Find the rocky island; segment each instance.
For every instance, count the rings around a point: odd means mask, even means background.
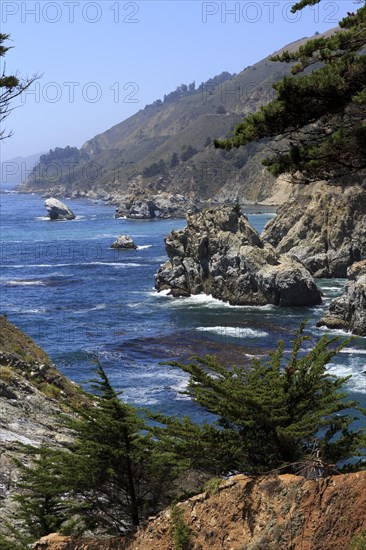
[[[315,305],[321,303],[321,294],[307,268],[295,258],[279,254],[271,244],[264,242],[242,213],[238,207],[225,207],[217,209],[208,209],[196,214],[187,214],[187,227],[180,231],[174,231],[165,239],[166,249],[169,259],[159,270],[156,276],[156,287],[158,291],[167,290],[174,296],[188,296],[192,294],[204,293],[235,305],[259,305],[272,304],[282,306],[302,306]]]
[[[69,207],[59,200],[53,197],[46,199],[45,204],[50,220],[70,220],[75,219],[75,215]]]

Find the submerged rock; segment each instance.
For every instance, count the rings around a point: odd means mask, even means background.
[[[328,311],[322,319],[318,321],[317,326],[326,326],[331,329],[342,329],[347,331],[351,331],[354,335],[366,336],[366,274],[363,274],[354,281],[349,282],[343,295],[331,301]]]
[[[263,241],[273,245],[279,254],[286,254],[301,261],[315,277],[347,277],[347,268],[355,262],[366,259],[366,191],[357,186],[334,186],[324,183],[307,199],[303,197],[295,198],[279,208],[276,217],[267,224],[262,234]]]
[[[48,212],[49,218],[52,220],[68,220],[75,219],[75,215],[70,208],[59,200],[55,198],[51,197],[46,200],[44,204]]]
[[[132,249],[134,250],[138,248],[131,237],[129,236],[124,235],[120,235],[111,246],[111,248],[122,249]]]
[[[249,223],[246,217],[235,208],[224,207],[217,209],[207,209],[198,214],[187,214],[187,228],[179,231],[174,231],[165,239],[166,249],[169,259],[157,272],[155,285],[158,291],[169,290],[173,296],[186,296],[193,294],[204,293],[236,305],[264,305],[268,303],[283,306],[301,306],[319,304],[321,300],[321,294],[308,270],[296,259],[279,255],[271,245],[263,243],[259,235]]]

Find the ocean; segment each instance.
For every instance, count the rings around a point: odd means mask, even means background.
[[[294,332],[304,318],[309,318],[307,332],[312,338],[307,347],[328,330],[315,327],[330,300],[341,293],[346,281],[341,279],[319,280],[318,284],[324,294],[323,305],[309,308],[280,308],[270,305],[262,307],[234,307],[204,295],[175,299],[154,290],[154,274],[166,258],[164,239],[171,230],[184,227],[185,220],[148,220],[140,221],[114,218],[114,208],[101,203],[79,200],[65,200],[77,216],[74,221],[50,222],[47,217],[41,196],[19,194],[10,191],[0,195],[1,268],[0,283],[0,297],[1,313],[32,337],[49,355],[60,370],[73,381],[87,384],[92,377],[96,358],[104,366],[114,387],[123,392],[122,398],[131,404],[178,416],[188,415],[202,423],[208,416],[183,393],[187,383],[187,375],[178,369],[162,363],[170,360],[187,361],[194,355],[215,354],[226,364],[249,364],[254,356],[265,357],[276,345],[278,339],[283,339],[288,352]],[[329,364],[329,372],[338,375],[352,375],[346,386],[347,392],[366,408],[366,338],[356,338]],[[137,250],[111,250],[110,245],[120,233],[132,236],[138,246]],[[246,215],[259,232],[274,213],[256,213],[252,211]],[[347,335],[339,331],[340,338]]]

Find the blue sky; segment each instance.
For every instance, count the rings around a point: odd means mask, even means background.
[[[292,41],[334,27],[347,11],[358,9],[354,0],[324,1],[319,5],[294,15],[290,13],[291,2],[283,0],[240,1],[210,1],[188,0],[183,1],[61,0],[55,1],[47,0],[27,1],[1,0],[1,32],[10,34],[13,48],[2,60],[6,62],[6,74],[17,72],[25,78],[36,73],[44,75],[23,96],[18,108],[13,111],[6,122],[7,129],[15,132],[11,138],[0,144],[2,160],[46,151],[57,146],[80,146],[88,139],[123,120],[156,99],[161,98],[181,84],[196,81],[196,85],[223,71],[238,72]]]

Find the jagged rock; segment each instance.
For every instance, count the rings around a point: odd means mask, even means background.
[[[245,216],[231,206],[218,209],[207,209],[198,214],[187,214],[187,228],[179,231],[174,231],[165,239],[166,249],[169,259],[159,270],[156,276],[155,286],[159,291],[169,289],[173,296],[186,296],[190,294],[204,293],[236,305],[262,305],[270,303],[283,306],[299,306],[319,304],[321,300],[321,295],[307,269],[295,259],[277,254],[271,245],[263,243],[257,232],[252,227]]]
[[[189,200],[184,195],[165,192],[154,194],[149,193],[145,190],[141,190],[140,195],[144,197],[136,200],[136,195],[129,194],[115,198],[114,202],[118,203],[115,218],[124,217],[138,219],[160,218],[161,219],[174,218],[184,218],[188,210],[198,211],[198,205]]]
[[[352,280],[355,280],[362,275],[366,275],[366,260],[362,260],[364,261],[354,263],[354,264],[347,269],[347,277]]]
[[[44,204],[48,212],[48,214],[51,220],[68,220],[75,219],[75,215],[69,207],[57,199],[52,197],[45,200]]]
[[[328,311],[322,319],[316,324],[319,326],[326,326],[332,329],[341,329],[349,331],[356,335],[366,336],[366,274],[359,277],[356,281],[352,281],[347,284],[346,291],[343,295],[331,301]]]
[[[133,202],[129,210],[128,217],[135,219],[149,219],[155,217],[155,204],[151,201],[145,201],[140,200]]]
[[[133,239],[129,236],[124,235],[120,235],[111,246],[111,248],[122,249],[131,249],[136,250],[138,246],[134,243]]]
[[[279,254],[287,254],[301,261],[315,277],[346,277],[348,267],[354,263],[366,258],[366,191],[357,186],[332,186],[324,183],[314,191],[310,199],[297,198],[280,207],[275,218],[267,224],[262,234],[263,241],[274,245]]]

